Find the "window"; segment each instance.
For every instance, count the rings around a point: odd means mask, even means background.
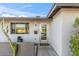
[[[29,32],[29,23],[11,23],[11,33],[14,34],[28,34]]]

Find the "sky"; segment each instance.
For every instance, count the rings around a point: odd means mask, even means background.
[[[38,16],[42,17],[46,17],[51,9],[53,5],[52,3],[0,3],[0,17],[34,17]]]

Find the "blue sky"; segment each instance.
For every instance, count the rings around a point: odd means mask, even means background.
[[[34,17],[38,16],[42,17],[46,17],[48,13],[53,5],[52,3],[0,3],[0,16],[3,17],[1,16],[8,17]]]

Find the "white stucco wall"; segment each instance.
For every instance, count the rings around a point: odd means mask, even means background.
[[[63,16],[61,11],[59,11],[53,18],[50,25],[50,36],[49,43],[55,50],[58,54],[58,55],[62,55],[62,35],[61,37],[62,33],[61,34],[62,30],[62,16]],[[52,51],[51,50],[51,52],[52,52]]]
[[[63,21],[62,34],[62,53],[63,51],[62,55],[71,55],[69,46],[69,42],[71,38],[70,39],[71,35],[73,35],[74,26],[73,28],[72,24],[73,25],[76,18],[77,17],[79,17],[79,8],[64,8],[62,9],[63,15]]]
[[[19,20],[13,20],[9,19],[11,20],[5,20],[5,24],[4,25],[6,31],[6,26],[8,26],[8,30],[9,30],[8,34],[13,42],[16,42],[17,40],[17,36],[21,36],[22,37],[24,42],[35,42],[39,43],[40,39],[40,25],[41,23],[45,23],[49,24],[49,21],[45,20],[25,20],[27,19],[24,20],[20,19],[22,20],[17,19]],[[10,28],[10,24],[11,22],[14,23],[12,22],[17,23],[15,22],[22,23],[29,23],[29,34],[11,34],[10,30],[11,32]],[[5,35],[1,32],[3,31],[0,31],[0,42],[7,42]],[[37,30],[38,32],[38,34],[34,34],[34,30]],[[37,26],[34,25],[37,24]],[[35,39],[36,37],[36,41]],[[0,28],[0,30],[1,30],[1,29]]]
[[[73,35],[74,27],[72,26],[77,16],[78,18],[79,16],[79,8],[63,8],[59,11],[58,11],[54,17],[51,22],[51,28],[50,26],[51,32],[50,31],[51,35],[50,33],[50,39],[49,40],[50,44],[55,50],[58,54],[59,55],[66,56],[71,55],[70,49],[69,46],[70,44],[69,43],[71,35]]]

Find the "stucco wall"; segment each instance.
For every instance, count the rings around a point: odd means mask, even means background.
[[[74,31],[73,33],[74,29],[74,27],[72,26],[77,16],[78,18],[79,16],[79,8],[62,8],[61,10],[56,13],[56,15],[54,15],[54,17],[51,22],[51,28],[50,26],[51,32],[50,31],[51,35],[50,33],[50,39],[49,40],[50,44],[55,50],[58,54],[59,55],[61,55],[66,56],[71,55],[70,49],[69,45],[71,44],[69,43],[71,35],[73,35]]]
[[[60,10],[53,18],[51,21],[50,28],[50,37],[49,42],[50,44],[55,50],[58,54],[58,55],[62,55],[62,35],[61,37],[62,33],[61,34],[62,30],[62,12]],[[52,52],[52,51],[51,50],[51,52]]]
[[[62,53],[63,51],[62,55],[71,55],[69,46],[69,42],[71,38],[70,38],[72,34],[73,36],[74,27],[72,26],[77,16],[78,18],[79,16],[79,8],[64,8],[62,9],[63,15],[63,21],[62,34]]]
[[[7,19],[6,21],[5,19],[4,26],[4,27],[6,31],[6,26],[8,26],[8,32],[9,30],[8,34],[13,42],[16,42],[17,40],[17,36],[21,36],[23,38],[24,42],[39,42],[40,40],[40,25],[41,23],[45,23],[49,24],[49,21],[47,20],[25,20],[27,19],[24,20],[20,19],[22,20],[17,19],[19,20],[15,20]],[[15,22],[16,24],[16,22],[21,23],[29,23],[29,34],[11,34],[10,30],[11,32],[10,28],[10,24],[11,22]],[[0,28],[0,42],[7,42],[7,41],[5,36],[2,32]],[[38,34],[34,34],[34,30],[37,30],[38,32]],[[34,25],[37,24],[37,26]],[[36,41],[35,39],[36,37]]]

